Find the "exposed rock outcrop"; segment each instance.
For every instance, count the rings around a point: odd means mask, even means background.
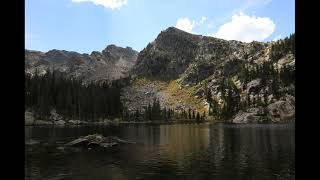
[[[264,123],[269,121],[267,117],[266,116],[265,108],[261,107],[257,107],[255,108],[250,108],[245,111],[242,111],[240,110],[231,121],[233,123]]]
[[[292,96],[286,96],[281,100],[276,102],[268,105],[267,109],[268,111],[268,118],[272,120],[272,122],[290,121],[295,120],[295,98]]]
[[[267,120],[265,116],[259,116],[255,113],[254,113],[239,111],[238,113],[232,121],[232,123],[259,123],[266,122]]]
[[[247,92],[249,93],[253,92],[257,92],[259,91],[259,87],[261,82],[261,79],[257,79],[250,81],[247,85]]]
[[[250,108],[245,111],[239,111],[231,121],[233,123],[257,123],[270,122],[274,122],[276,123],[281,122],[294,121],[295,119],[295,99],[293,96],[287,95],[280,100],[270,104],[266,107]]]

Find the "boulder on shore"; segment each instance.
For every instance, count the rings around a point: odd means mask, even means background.
[[[295,119],[295,99],[293,96],[287,95],[275,102],[270,104],[266,107],[260,107],[262,106],[251,108],[249,108],[244,111],[239,111],[231,121],[233,123],[256,123],[271,122],[278,123],[276,122],[294,121]]]
[[[53,125],[53,122],[51,121],[37,120],[35,120],[34,123],[34,125]]]
[[[62,116],[57,113],[55,109],[52,109],[50,112],[50,118],[49,119],[54,121],[58,121],[63,119]]]
[[[33,114],[30,112],[25,112],[25,125],[33,125],[35,120]]]
[[[295,98],[292,96],[288,95],[284,97],[281,100],[274,103],[268,105],[267,108],[268,114],[268,118],[273,122],[288,121],[295,120]]]
[[[65,125],[66,122],[63,120],[57,120],[59,121],[54,121],[54,124],[57,125]]]
[[[79,125],[83,123],[79,120],[70,120],[69,119],[68,124],[73,125]]]
[[[262,123],[267,121],[267,118],[265,116],[258,114],[260,112],[255,110],[257,109],[249,109],[252,111],[257,111],[255,112],[249,112],[239,111],[235,117],[236,118],[232,119],[232,123]]]

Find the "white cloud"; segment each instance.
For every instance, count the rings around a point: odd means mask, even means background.
[[[175,27],[179,29],[183,30],[187,32],[192,33],[192,29],[193,29],[195,25],[195,21],[192,21],[192,22],[187,18],[181,18],[179,19],[178,19],[176,24]]]
[[[272,41],[276,41],[280,39],[281,39],[281,35],[278,35],[275,37],[274,38]]]
[[[121,6],[122,8],[122,6],[127,4],[127,0],[73,0],[71,1],[77,3],[86,2],[90,2],[96,5],[100,5],[106,7],[104,8],[109,8],[113,10],[116,9],[120,9]]]
[[[230,40],[237,40],[245,42],[258,41],[262,41],[269,37],[274,31],[274,30],[276,26],[272,20],[270,18],[266,17],[261,17],[249,16],[242,13],[237,14],[233,15],[231,21],[227,22],[219,27],[218,31],[214,34],[212,34],[212,36],[223,39]]]
[[[204,16],[202,16],[201,21],[200,19],[199,24],[203,24],[206,20],[207,18]]]
[[[185,17],[186,18],[181,18],[177,20],[177,22],[175,26],[177,28],[183,30],[187,32],[192,33],[193,28],[196,26],[198,26],[204,24],[204,23],[207,19],[207,17],[203,16],[202,16],[200,20],[196,22],[197,21],[193,20],[192,21]]]

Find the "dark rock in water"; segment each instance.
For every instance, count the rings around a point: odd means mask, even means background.
[[[118,143],[101,143],[100,146],[104,148],[107,148],[119,145]]]
[[[66,146],[75,146],[73,147],[82,146],[86,146],[89,142],[89,140],[84,138],[79,138],[66,144]]]
[[[95,148],[100,146],[100,144],[96,142],[91,142],[87,144],[87,147],[90,148]]]
[[[78,147],[91,149],[102,148],[108,148],[116,146],[120,144],[126,144],[133,143],[135,142],[130,142],[120,139],[117,137],[111,136],[105,137],[102,135],[96,134],[92,134],[94,135],[88,135],[84,137],[81,137],[70,142],[66,144],[65,143],[65,147]]]
[[[133,144],[136,142],[132,142],[126,141],[114,136],[109,136],[106,138],[111,138],[111,140],[115,141],[120,144],[122,143],[123,144]],[[113,142],[109,143],[112,144],[112,143]]]

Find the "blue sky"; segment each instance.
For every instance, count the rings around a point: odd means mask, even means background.
[[[110,44],[114,44],[124,47],[128,46],[139,51],[143,49],[149,42],[153,41],[160,32],[168,27],[173,26],[191,33],[216,37],[231,40],[231,39],[249,42],[253,40],[262,41],[270,41],[288,36],[291,33],[295,32],[295,4],[294,0],[181,0],[25,0],[25,49],[44,51],[45,52],[51,49],[61,49],[86,53],[90,53],[95,50],[100,51]]]

